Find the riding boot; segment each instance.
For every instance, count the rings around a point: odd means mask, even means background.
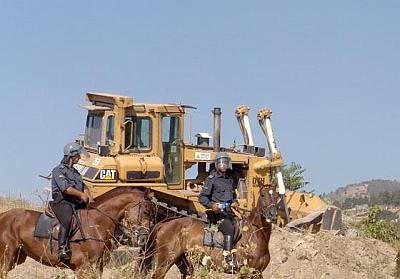
[[[233,259],[232,251],[233,245],[233,237],[230,235],[224,235],[224,242],[223,253],[227,266],[226,272],[229,273],[233,273],[235,267]]]
[[[69,230],[65,229],[64,227],[60,225],[59,229],[58,240],[59,245],[58,256],[60,261],[64,262],[68,262],[70,259],[70,251],[68,245]]]

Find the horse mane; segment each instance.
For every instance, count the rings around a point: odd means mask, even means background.
[[[144,189],[141,187],[124,186],[120,186],[113,189],[95,198],[93,206],[96,207],[113,198],[121,194],[131,192],[141,193],[144,194]]]

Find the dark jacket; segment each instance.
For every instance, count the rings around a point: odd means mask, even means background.
[[[230,172],[226,172],[225,174],[218,172],[214,172],[209,176],[205,179],[203,188],[199,196],[199,201],[202,205],[208,209],[210,209],[213,203],[231,203],[236,202],[236,194],[235,190],[237,186],[235,181]]]
[[[70,187],[74,187],[77,190],[83,192],[86,187],[79,172],[74,168],[67,165],[63,163],[61,163],[53,169],[52,174],[52,178],[51,182],[52,186],[52,198],[56,203],[66,198],[72,200],[75,198],[68,196],[64,194],[65,190]]]

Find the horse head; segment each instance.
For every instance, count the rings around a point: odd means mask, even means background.
[[[134,234],[125,231],[124,234],[129,235],[127,244],[134,246],[138,246],[142,247],[146,243],[152,224],[152,207],[153,209],[151,198],[153,197],[153,193],[146,189],[143,196],[137,203],[132,204],[126,208],[124,218],[127,224],[127,228]],[[119,229],[123,231],[125,229],[120,227]]]
[[[261,185],[260,188],[260,193],[258,206],[259,208],[259,212],[264,218],[267,223],[271,223],[276,222],[277,218],[277,212],[276,193],[275,188],[276,190],[276,186],[270,185]]]
[[[112,220],[117,225],[115,229],[114,236],[115,238],[120,244],[132,246],[144,246],[152,224],[152,195],[148,189],[146,189],[135,187],[118,187],[96,198],[92,207],[103,215]],[[107,209],[117,208],[118,216],[113,217],[106,213]]]

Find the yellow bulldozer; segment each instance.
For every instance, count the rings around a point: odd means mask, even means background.
[[[234,172],[238,178],[237,195],[242,209],[247,212],[254,207],[258,197],[258,187],[262,184],[277,183],[280,197],[279,205],[281,214],[279,225],[318,231],[322,229],[341,229],[341,213],[339,209],[328,205],[316,195],[285,190],[281,169],[284,163],[281,155],[276,147],[271,124],[271,112],[267,109],[261,109],[257,115],[261,130],[265,136],[268,149],[254,145],[248,117],[249,107],[239,106],[236,110],[236,115],[245,143],[239,146],[220,147],[221,108],[213,108],[213,136],[202,132],[195,135],[197,143],[193,143],[191,110],[196,108],[187,105],[138,103],[131,97],[102,93],[87,93],[86,97],[89,103],[81,106],[88,111],[85,132],[80,140],[90,154],[90,159],[82,160],[75,166],[81,174],[94,196],[99,196],[116,187],[134,186],[152,188],[158,208],[165,213],[205,219],[204,208],[198,203],[198,195],[202,188],[204,180],[214,168],[214,159],[216,154],[221,151],[227,152],[231,157]]]

